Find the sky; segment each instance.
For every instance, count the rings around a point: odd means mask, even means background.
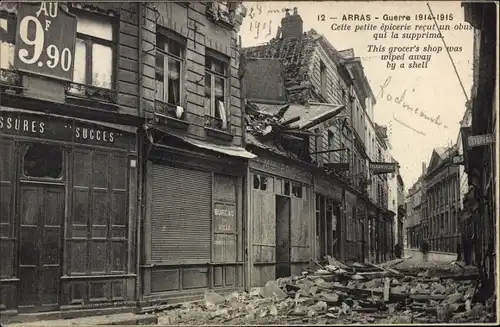
[[[388,126],[390,143],[392,147],[391,154],[401,165],[400,173],[405,183],[405,189],[409,189],[422,173],[422,161],[428,166],[433,149],[437,147],[448,146],[457,141],[460,124],[472,84],[473,40],[473,30],[459,28],[470,24],[464,22],[464,11],[459,1],[430,1],[429,4],[434,15],[444,19],[453,17],[452,21],[438,21],[438,25],[449,25],[451,30],[441,30],[446,45],[455,50],[450,53],[465,90],[465,95],[453,66],[440,38],[431,38],[412,40],[390,38],[390,30],[387,38],[374,39],[374,34],[381,32],[365,30],[354,32],[355,24],[374,23],[379,29],[382,24],[407,23],[415,29],[414,25],[433,26],[433,20],[417,21],[414,14],[430,14],[426,1],[382,2],[336,2],[332,1],[306,2],[243,2],[248,11],[240,31],[243,47],[253,46],[266,43],[274,37],[284,15],[281,9],[297,7],[304,24],[304,32],[312,29],[326,37],[337,50],[353,48],[356,56],[361,58],[366,75],[377,101],[374,107],[374,121],[379,124]],[[430,54],[421,52],[426,46],[435,49],[441,45],[441,52],[433,53],[425,68],[399,68],[399,60],[395,69],[388,68],[386,60],[382,60],[380,53],[369,52],[369,45],[385,46],[387,51],[390,47],[419,46],[420,54]],[[371,21],[349,22],[342,22],[341,17],[348,14],[371,15]],[[384,13],[390,16],[401,15],[411,15],[411,21],[383,21]],[[345,23],[351,26],[351,31],[339,30],[332,30],[332,23],[340,24]],[[433,118],[439,117],[440,126],[420,116],[419,112],[425,112],[428,117]],[[411,54],[407,48],[404,63],[412,62],[407,56]],[[400,99],[404,91],[404,100],[398,104],[394,99]],[[414,109],[419,107],[417,114],[408,110],[408,106]],[[258,35],[256,26],[260,26]]]

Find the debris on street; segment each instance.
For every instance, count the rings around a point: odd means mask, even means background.
[[[181,309],[163,313],[159,318],[159,324],[251,324],[352,323],[421,323],[454,322],[488,322],[496,319],[489,307],[494,304],[484,305],[473,301],[477,277],[477,273],[459,274],[451,268],[447,271],[431,271],[402,273],[388,265],[361,264],[357,263],[349,264],[329,257],[327,265],[322,266],[315,270],[307,269],[301,275],[269,281],[263,287],[253,288],[250,292],[234,293],[225,296],[212,292],[206,292],[203,302],[186,304]]]

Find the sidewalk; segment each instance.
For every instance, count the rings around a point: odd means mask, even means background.
[[[123,313],[119,314],[107,315],[99,316],[95,316],[80,318],[69,319],[49,320],[38,321],[34,322],[7,324],[4,326],[15,327],[42,326],[85,326],[108,325],[156,325],[158,321],[158,317],[154,314],[144,314]]]

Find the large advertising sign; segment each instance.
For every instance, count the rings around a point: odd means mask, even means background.
[[[18,70],[22,71],[70,81],[73,79],[73,72],[75,52],[76,34],[76,17],[66,11],[56,2],[41,2],[29,3],[25,2],[18,4],[17,31],[16,33],[15,54],[15,66]]]

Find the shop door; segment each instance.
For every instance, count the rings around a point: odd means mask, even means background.
[[[289,277],[291,274],[291,267],[290,263],[291,253],[290,225],[291,217],[291,203],[290,198],[282,196],[276,196],[276,278],[285,277]]]
[[[20,307],[32,307],[43,311],[44,308],[51,309],[59,304],[59,290],[61,238],[61,226],[64,209],[64,187],[52,186],[28,185],[21,185],[21,222],[20,231],[21,235],[20,248],[20,303]]]
[[[62,151],[49,149],[44,154],[45,146],[37,145],[33,149],[28,148],[24,157],[20,189],[20,231],[19,268],[20,290],[19,307],[20,311],[46,311],[56,309],[59,305],[59,294],[62,226],[64,214],[64,182],[62,182]],[[43,154],[49,155],[43,158]]]

